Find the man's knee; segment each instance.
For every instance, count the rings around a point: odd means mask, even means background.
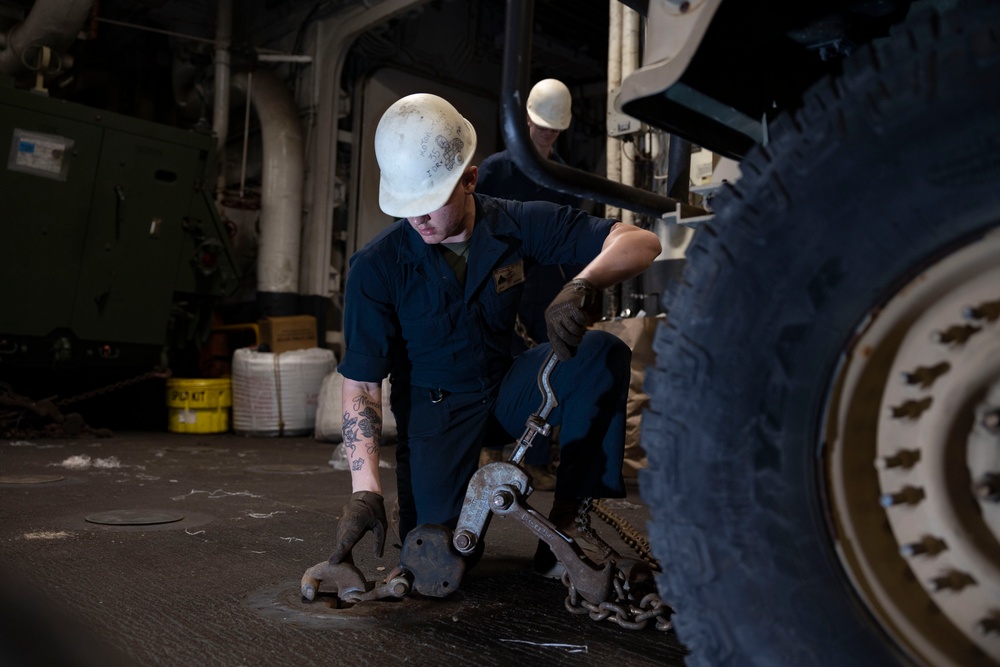
[[[598,362],[607,370],[619,370],[628,369],[631,362],[631,349],[620,338],[608,332],[599,330],[590,330],[585,334],[574,358],[584,364]]]
[[[631,350],[621,339],[605,331],[591,330],[586,333],[574,357],[561,364],[553,378],[553,386],[560,401],[564,398],[568,401],[574,401],[581,398],[588,402],[598,399],[601,403],[611,400],[624,399],[627,393],[630,379]]]

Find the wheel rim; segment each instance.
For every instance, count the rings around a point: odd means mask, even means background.
[[[959,249],[932,265],[870,314],[855,335],[831,386],[824,424],[826,498],[838,554],[856,591],[880,624],[913,659],[928,665],[1000,664],[1000,261],[1000,232],[994,231]]]

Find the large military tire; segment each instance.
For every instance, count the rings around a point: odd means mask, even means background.
[[[658,360],[645,381],[652,403],[643,418],[642,441],[651,462],[640,478],[642,496],[651,509],[650,539],[661,564],[660,593],[674,607],[677,636],[691,649],[690,667],[923,665],[938,667],[1000,664],[1000,519],[994,499],[1000,496],[1000,438],[976,425],[1000,414],[1000,99],[1000,3],[985,3],[942,17],[920,9],[887,38],[853,56],[842,76],[814,87],[799,112],[770,127],[770,143],[743,160],[741,179],[717,198],[715,219],[695,234],[682,284],[667,300],[669,324],[659,329],[654,347]]]

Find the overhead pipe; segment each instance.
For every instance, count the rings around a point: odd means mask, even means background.
[[[586,171],[543,159],[531,141],[523,119],[525,94],[529,87],[533,0],[508,0],[501,95],[502,128],[506,145],[519,168],[530,178],[546,187],[571,195],[593,199],[602,203],[657,217],[680,210],[684,217],[704,214],[703,210],[683,202],[648,191],[624,185]]]
[[[259,119],[262,134],[263,154],[259,249],[257,263],[258,284],[257,303],[262,317],[298,314],[298,302],[304,172],[302,131],[298,115],[298,109],[292,94],[275,73],[267,69],[254,71],[252,77],[242,71],[230,77],[233,89],[247,96]]]
[[[72,44],[85,25],[93,7],[93,0],[39,0],[31,9],[24,21],[10,29],[0,40],[0,74],[15,75],[31,69],[35,64],[28,59],[32,50],[45,46],[60,54]]]
[[[622,63],[621,45],[622,41],[622,19],[623,5],[617,0],[609,0],[609,14],[607,84],[607,94],[609,100],[613,99],[620,88],[622,79],[621,73]],[[621,166],[622,142],[620,138],[608,133],[606,144],[606,175],[608,179],[617,182],[621,182]],[[621,215],[621,209],[614,206],[606,206],[605,211],[605,217],[613,219],[619,219]]]

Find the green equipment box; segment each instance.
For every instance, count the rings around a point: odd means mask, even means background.
[[[0,364],[41,362],[73,365],[161,354],[172,345],[182,345],[206,330],[212,300],[234,291],[240,282],[234,252],[212,200],[215,178],[214,137],[139,120],[17,89],[0,79],[0,158],[5,160],[0,176],[3,207],[0,216],[0,279]]]

